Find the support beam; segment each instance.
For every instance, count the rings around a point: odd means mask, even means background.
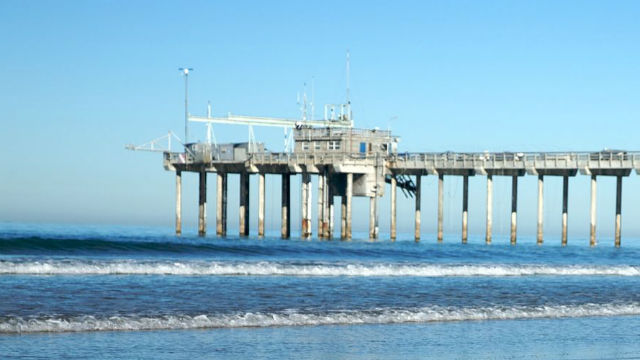
[[[511,224],[511,232],[510,241],[511,245],[516,245],[517,239],[517,206],[518,184],[518,177],[513,175],[512,180],[512,189]]]
[[[346,197],[347,196],[344,195],[340,196],[341,204],[341,215],[340,232],[340,236],[341,240],[347,239],[346,238]]]
[[[201,171],[199,174],[199,207],[198,236],[205,236],[206,232],[206,187],[207,189],[206,182],[206,175],[207,175],[205,171]]]
[[[621,203],[622,197],[621,199],[622,191],[622,176],[618,175],[616,179],[616,205],[615,228],[615,247],[620,247],[621,243]]]
[[[463,185],[462,220],[462,243],[465,244],[467,243],[468,235],[468,182],[469,178],[468,175],[463,175]]]
[[[281,228],[281,237],[284,239],[290,239],[290,174],[286,173],[282,175],[282,186],[281,192],[282,196],[281,207],[281,215],[282,219]]]
[[[543,226],[544,214],[543,210],[544,204],[543,190],[544,186],[544,179],[543,175],[538,175],[538,199],[537,230],[537,244],[542,246],[543,240]]]
[[[396,178],[392,176],[391,179],[390,190],[391,206],[390,213],[391,211],[390,226],[390,238],[392,241],[396,240],[396,205],[397,187],[397,183]]]
[[[324,238],[324,216],[325,202],[324,204],[325,196],[325,185],[326,177],[323,171],[321,170],[318,176],[318,201],[317,224],[317,237],[320,239]]]
[[[264,222],[265,218],[265,173],[259,173],[259,189],[258,220],[258,236],[263,238],[265,231],[265,226]]]
[[[563,187],[562,218],[562,238],[561,242],[562,246],[567,246],[568,224],[568,197],[569,177],[565,175],[563,178]]]
[[[443,207],[444,195],[443,197],[444,189],[443,183],[444,181],[444,175],[439,173],[438,178],[438,198],[437,231],[437,240],[440,244],[443,240]]]
[[[227,174],[223,173],[217,173],[216,190],[217,190],[216,203],[216,236],[226,236],[226,188]]]
[[[240,195],[239,218],[239,236],[249,236],[249,206],[250,192],[249,173],[243,172],[240,175]]]
[[[376,201],[377,197],[375,195],[371,197],[370,196],[369,223],[369,239],[375,239],[377,238],[376,233],[376,229],[375,231],[376,226],[375,221],[376,223]]]
[[[326,182],[327,187],[328,197],[328,211],[327,218],[325,223],[326,225],[326,232],[325,236],[328,240],[333,238],[334,224],[334,197],[333,190],[327,178],[327,184]]]
[[[182,211],[181,207],[182,201],[182,190],[181,171],[177,170],[176,173],[176,214],[175,231],[177,236],[180,236],[182,232],[182,224],[181,219]]]
[[[416,242],[420,241],[420,237],[421,229],[420,231],[421,221],[421,176],[417,174],[416,179],[415,205],[415,222],[414,237]]]
[[[346,196],[346,238],[351,240],[352,236],[352,205],[353,183],[353,173],[347,173]]]
[[[597,188],[597,184],[596,175],[591,175],[591,191],[590,214],[590,246],[596,246],[596,214]]]
[[[486,244],[491,244],[492,238],[492,222],[493,200],[493,188],[492,175],[488,173],[487,178],[487,187],[486,210],[486,233],[485,240]]]

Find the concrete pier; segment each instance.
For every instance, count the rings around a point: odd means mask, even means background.
[[[615,228],[615,235],[614,239],[615,243],[615,247],[620,247],[621,243],[621,218],[622,184],[622,176],[618,175],[616,178],[616,205]]]
[[[325,236],[328,240],[333,238],[334,224],[334,196],[332,187],[327,183],[328,201],[328,212],[325,223],[326,227],[326,231]]]
[[[511,228],[510,241],[511,245],[516,245],[517,239],[517,206],[518,184],[518,178],[515,174],[512,178],[512,191],[511,214]]]
[[[417,174],[416,178],[415,207],[415,224],[414,237],[416,242],[420,241],[421,225],[421,176]]]
[[[352,206],[353,184],[353,173],[348,173],[346,176],[346,220],[345,218],[346,226],[346,239],[352,239]]]
[[[207,176],[206,172],[202,171],[199,174],[199,207],[198,236],[205,236],[206,232],[206,187],[207,189],[206,182]]]
[[[216,186],[217,190],[216,205],[216,236],[226,236],[226,214],[227,192],[227,173],[217,173],[217,182]]]
[[[440,244],[443,240],[443,201],[444,184],[443,186],[444,179],[444,175],[439,173],[438,178],[438,202],[437,225],[437,240]]]
[[[487,178],[487,183],[486,206],[486,233],[485,240],[486,244],[491,244],[492,238],[492,221],[493,199],[493,186],[492,175],[488,173]]]
[[[565,175],[563,178],[563,187],[562,218],[562,235],[561,246],[567,246],[568,211],[568,194],[569,178]]]
[[[391,203],[390,206],[390,238],[392,241],[396,240],[397,233],[396,222],[396,210],[397,182],[395,177],[391,177],[390,192]]]
[[[240,191],[239,214],[239,236],[249,236],[249,218],[250,214],[249,207],[250,192],[249,173],[243,171],[240,175]]]
[[[259,173],[259,186],[258,190],[259,194],[258,198],[259,202],[258,207],[258,236],[263,238],[265,231],[265,223],[264,225],[265,217],[265,173]]]
[[[281,216],[282,220],[281,225],[281,237],[284,239],[290,239],[290,178],[290,174],[284,173],[282,176],[281,195],[282,193],[281,204]]]
[[[304,240],[310,238],[312,233],[311,228],[311,215],[312,193],[312,188],[311,177],[309,173],[302,173],[301,200],[301,216],[302,220],[301,229],[301,236]]]
[[[543,243],[543,226],[544,214],[543,210],[544,204],[543,190],[544,184],[544,179],[543,175],[538,175],[538,194],[537,205],[538,203],[537,210],[538,210],[537,217],[537,244],[540,245]]]
[[[468,235],[468,185],[469,179],[468,175],[463,175],[463,189],[462,212],[462,243],[465,244],[467,243]]]
[[[377,196],[371,196],[370,199],[369,220],[369,238],[372,239],[376,239],[377,237],[376,226],[376,214]]]
[[[590,246],[596,246],[596,212],[597,190],[597,184],[596,175],[591,175],[591,190],[590,213]]]
[[[182,231],[182,224],[181,220],[182,210],[181,206],[182,204],[182,190],[181,171],[176,171],[176,210],[175,229],[176,235],[180,236]]]

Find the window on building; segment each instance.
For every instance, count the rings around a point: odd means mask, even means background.
[[[321,143],[319,142],[314,142],[314,149],[317,150],[321,150]]]
[[[340,150],[340,141],[329,141],[328,144],[328,150]]]
[[[309,150],[309,143],[307,142],[302,142],[301,145],[301,149],[304,151]]]

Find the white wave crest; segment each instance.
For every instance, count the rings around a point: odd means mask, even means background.
[[[378,309],[362,311],[336,311],[321,313],[302,313],[293,311],[277,313],[246,313],[226,315],[200,315],[196,316],[178,315],[169,315],[156,317],[134,316],[120,316],[108,317],[80,316],[65,318],[46,317],[40,318],[0,317],[0,333],[69,332],[159,330],[198,329],[260,327],[333,325],[378,324],[418,323],[464,321],[503,320],[549,318],[566,318],[640,315],[640,303],[629,304],[593,304],[571,305],[467,308],[437,307],[430,307],[411,309]]]
[[[0,275],[184,275],[251,276],[377,276],[384,277],[397,276],[434,277],[477,276],[499,277],[510,276],[640,276],[640,267],[629,265],[606,266],[602,265],[551,265],[481,264],[446,264],[368,263],[345,264],[337,263],[315,263],[305,264],[285,262],[228,262],[206,261],[153,261],[131,260],[60,260],[26,261],[0,260]]]

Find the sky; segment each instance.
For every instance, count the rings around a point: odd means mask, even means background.
[[[400,151],[596,151],[606,148],[639,150],[640,65],[640,3],[633,1],[325,1],[321,2],[283,1],[257,2],[237,1],[0,1],[0,149],[4,155],[0,176],[0,221],[105,224],[174,225],[175,176],[162,168],[161,154],[126,151],[125,143],[140,144],[173,130],[181,137],[184,131],[184,84],[178,67],[190,67],[190,113],[205,114],[207,101],[211,101],[214,115],[235,114],[282,117],[300,117],[296,94],[313,89],[317,118],[324,103],[343,103],[346,85],[345,54],[351,55],[350,88],[356,126],[389,128],[401,138]],[[588,233],[589,178],[580,175],[570,181],[569,232],[581,237]],[[623,181],[623,234],[640,235],[640,181],[635,173]],[[613,236],[615,179],[598,179],[598,233],[605,239]],[[519,193],[519,228],[522,234],[534,234],[536,219],[536,178],[522,178]],[[445,179],[445,233],[459,235],[462,180],[455,177]],[[561,179],[552,178],[545,181],[545,228],[551,236],[559,236]],[[495,179],[494,229],[499,233],[509,232],[510,178]],[[484,233],[485,177],[470,179],[470,229],[473,234]],[[433,175],[423,178],[423,233],[435,232],[437,186]],[[188,231],[195,231],[197,204],[197,175],[184,175],[183,217]],[[267,227],[278,230],[279,178],[267,177]],[[218,126],[214,128],[218,142],[247,141],[247,128]],[[282,151],[282,130],[255,129],[256,137],[274,151]],[[400,198],[400,231],[412,232],[412,200]],[[215,176],[209,176],[209,225],[214,224]],[[388,231],[388,195],[380,201],[381,232]],[[231,180],[229,214],[237,214],[237,184]],[[205,139],[204,127],[194,123],[190,129],[193,139]],[[355,216],[355,231],[366,231],[368,218]],[[354,207],[367,209],[368,199],[356,199]],[[229,230],[237,228],[237,221],[230,215]],[[294,230],[298,223],[294,204]]]

